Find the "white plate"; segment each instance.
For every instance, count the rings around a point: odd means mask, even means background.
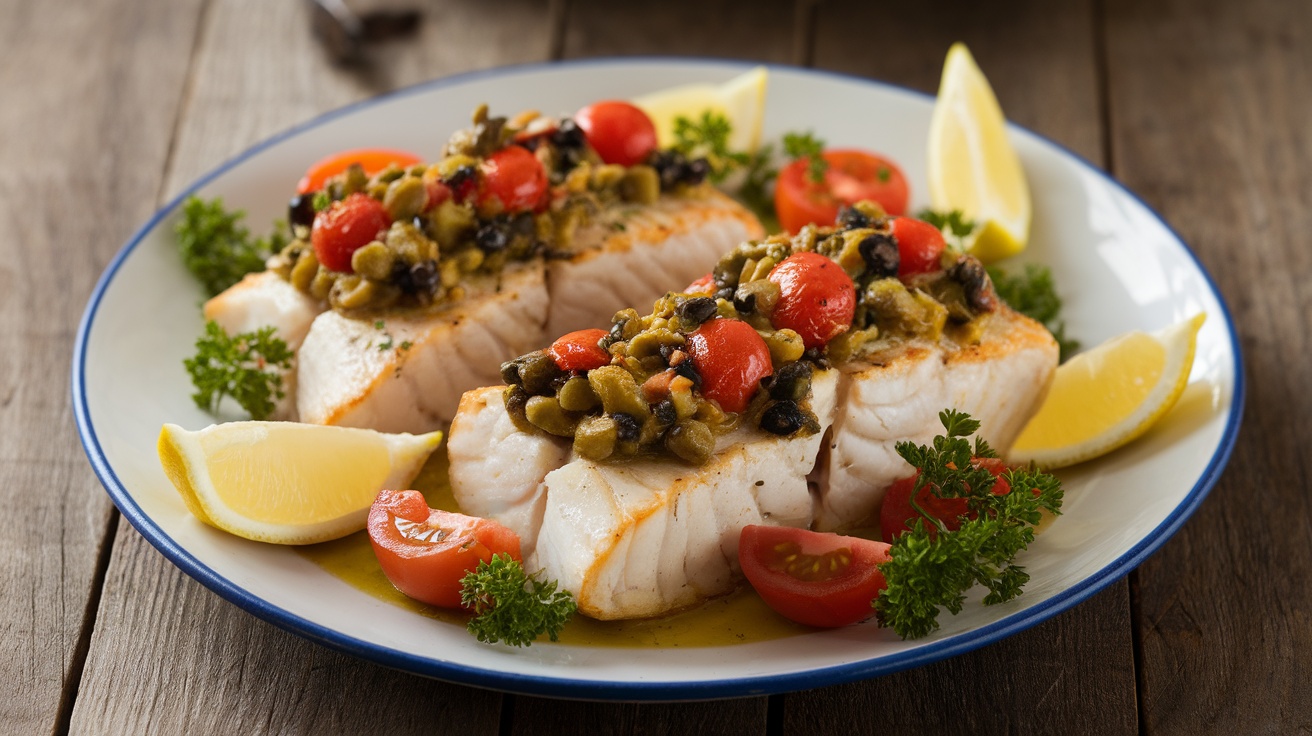
[[[1144,438],[1111,456],[1065,473],[1066,509],[1023,558],[1033,577],[1020,599],[999,606],[970,605],[929,638],[907,643],[871,624],[751,644],[641,651],[640,667],[632,650],[541,644],[523,650],[480,644],[459,626],[432,620],[362,594],[287,548],[244,541],[209,528],[192,518],[161,470],[155,447],[162,422],[198,429],[213,421],[193,405],[183,363],[201,329],[201,291],[180,264],[171,235],[179,200],[193,193],[245,209],[254,231],[284,214],[288,192],[307,164],[340,149],[386,144],[431,157],[480,101],[505,114],[529,108],[566,113],[597,99],[627,97],[681,83],[727,79],[745,66],[726,62],[631,59],[520,67],[444,79],[331,113],[259,145],[203,177],[135,233],[103,275],[85,311],[74,356],[72,389],[80,435],[94,468],[125,517],[175,564],[225,598],[272,623],[330,646],[386,665],[461,683],[540,695],[629,700],[697,699],[781,692],[851,681],[935,661],[996,641],[1065,610],[1127,573],[1176,531],[1216,481],[1233,446],[1241,415],[1243,387],[1235,330],[1221,296],[1189,250],[1158,216],[1127,190],[1061,147],[1017,127],[1010,130],[1035,194],[1032,244],[1025,257],[1050,265],[1064,298],[1069,332],[1089,346],[1129,329],[1155,329],[1206,311],[1189,389],[1177,410]],[[812,128],[832,146],[862,146],[889,154],[906,169],[916,207],[925,204],[924,150],[932,100],[921,94],[856,78],[776,66],[770,72],[766,137]]]

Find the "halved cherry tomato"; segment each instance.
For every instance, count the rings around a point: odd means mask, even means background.
[[[909,188],[904,174],[892,161],[871,152],[853,149],[825,150],[822,156],[828,164],[823,183],[812,181],[808,173],[810,159],[800,159],[786,166],[779,174],[775,194],[775,206],[781,226],[794,234],[807,224],[834,225],[840,206],[868,199],[879,203],[889,215],[900,215],[906,211],[909,195]]]
[[[717,317],[704,323],[687,337],[687,349],[694,367],[702,378],[701,390],[704,397],[717,401],[722,409],[729,412],[743,412],[758,389],[761,379],[771,375],[773,371],[769,348],[754,328],[740,320]]]
[[[891,222],[892,234],[898,246],[900,262],[898,276],[903,277],[919,273],[925,273],[939,270],[941,266],[940,259],[946,247],[945,239],[940,229],[924,221],[909,217],[894,217]]]
[[[608,334],[604,329],[585,329],[568,333],[556,339],[550,347],[548,351],[558,367],[564,371],[586,371],[608,365],[612,359],[610,353],[599,346],[598,342]]]
[[[912,528],[916,520],[923,517],[911,506],[910,500],[919,471],[915,475],[896,481],[888,490],[881,505],[880,514],[881,535],[885,541],[889,542]],[[949,531],[959,530],[963,518],[970,518],[966,499],[957,498],[939,498],[928,484],[916,495],[916,502],[925,512],[942,522]],[[987,469],[997,479],[990,491],[995,495],[1004,495],[1010,492],[1010,486],[1007,480],[1001,477],[1007,468],[999,458],[974,458],[971,464]],[[936,536],[937,528],[926,519],[925,524],[931,538]]]
[[[801,252],[788,257],[773,268],[767,278],[780,287],[780,296],[769,319],[777,329],[792,329],[800,335],[806,348],[822,348],[832,339],[851,328],[856,306],[856,295],[854,282],[838,263],[818,253],[812,252]]]
[[[482,162],[483,183],[479,196],[479,204],[486,204],[494,198],[500,201],[502,208],[508,212],[523,212],[536,210],[545,204],[545,197],[549,184],[547,174],[541,163],[533,153],[518,145],[510,145],[497,151]]]
[[[481,561],[491,561],[493,554],[504,553],[521,560],[521,545],[517,534],[497,521],[431,509],[420,492],[412,490],[383,490],[370,508],[367,525],[370,540],[382,570],[395,587],[407,596],[431,605],[450,608],[460,608],[461,578]]]
[[[872,602],[887,585],[878,565],[890,560],[888,544],[859,538],[786,527],[748,525],[741,531],[738,550],[742,570],[762,599],[777,612],[793,621],[814,627],[840,627],[856,623],[873,615]]]
[[[353,164],[359,164],[364,170],[366,174],[371,176],[394,164],[403,168],[422,162],[420,158],[406,151],[387,149],[366,148],[350,150],[328,156],[311,165],[297,185],[297,193],[303,194],[320,190],[330,178],[343,172]]]
[[[683,293],[690,294],[698,294],[709,295],[713,294],[716,290],[713,274],[708,273],[693,282],[683,289]]]
[[[382,203],[358,191],[315,215],[311,232],[311,241],[320,263],[334,271],[352,273],[351,258],[354,252],[375,239],[390,226],[391,222]]]
[[[657,146],[657,134],[650,117],[641,109],[631,103],[620,101],[603,101],[584,107],[574,117],[575,122],[584,133],[589,143],[605,163],[631,166],[643,162]]]

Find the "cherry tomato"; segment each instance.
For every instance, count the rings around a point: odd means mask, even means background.
[[[769,351],[765,342],[751,326],[739,320],[716,317],[704,323],[687,337],[687,350],[702,380],[701,390],[704,397],[717,401],[724,411],[741,412],[747,407],[758,388],[761,380],[774,372]]]
[[[490,561],[494,554],[505,553],[518,560],[522,558],[519,535],[496,521],[431,509],[420,492],[412,490],[383,490],[371,507],[367,523],[369,537],[382,570],[395,587],[409,597],[431,605],[450,608],[460,608],[461,578],[481,561]]]
[[[303,194],[320,190],[330,178],[343,172],[353,164],[359,164],[364,170],[366,174],[371,176],[393,164],[405,168],[421,162],[421,159],[413,154],[399,150],[366,148],[344,151],[324,158],[312,165],[298,183],[296,192]]]
[[[823,183],[811,181],[809,174],[809,159],[801,159],[786,166],[779,174],[775,194],[775,206],[781,225],[794,234],[807,224],[834,225],[840,206],[868,199],[879,203],[889,215],[900,215],[906,211],[909,195],[908,185],[904,174],[892,161],[861,149],[824,150],[822,156],[828,164]]]
[[[896,481],[888,490],[882,503],[880,513],[881,534],[884,540],[889,542],[912,528],[916,519],[922,518],[911,505],[910,500],[919,471],[915,475]],[[959,529],[963,517],[970,518],[965,498],[939,498],[927,484],[916,496],[916,502],[924,511],[940,521],[951,531]],[[1010,485],[1002,476],[1007,467],[998,458],[976,458],[971,461],[975,466],[985,468],[997,478],[991,492],[996,495],[1004,495],[1010,492]],[[926,519],[925,525],[931,537],[936,536],[937,528]]]
[[[320,263],[334,271],[352,273],[351,255],[361,247],[376,239],[391,223],[383,204],[363,193],[357,192],[338,202],[316,215],[311,229],[311,241]]]
[[[424,182],[426,194],[426,201],[422,211],[430,210],[455,196],[450,187],[438,179],[425,177]]]
[[[898,246],[900,262],[898,276],[903,277],[915,274],[936,271],[941,268],[940,258],[946,247],[942,232],[936,227],[924,221],[909,217],[894,217],[891,223],[892,234]]]
[[[483,181],[478,203],[485,204],[494,198],[499,200],[503,209],[508,212],[521,212],[537,210],[545,203],[545,195],[549,186],[547,174],[541,163],[533,153],[518,145],[510,145],[492,154],[482,164]]]
[[[850,329],[855,312],[856,295],[854,282],[836,262],[815,252],[800,252],[789,257],[774,267],[767,278],[780,287],[780,295],[771,315],[771,322],[778,329],[792,329],[800,335],[806,348],[822,348],[833,338]]]
[[[558,367],[564,371],[585,371],[608,365],[611,360],[611,354],[597,343],[609,333],[603,329],[585,329],[568,333],[555,340],[548,351]]]
[[[878,565],[890,560],[888,544],[859,538],[787,527],[748,525],[741,531],[738,550],[742,570],[762,599],[777,612],[795,622],[817,627],[840,627],[856,623],[873,615],[872,602],[887,585]]]
[[[651,152],[657,148],[657,135],[652,121],[643,110],[627,102],[619,101],[603,101],[585,107],[576,114],[574,120],[583,131],[589,143],[605,163],[631,166],[643,162]]]
[[[712,295],[716,290],[713,274],[707,273],[684,288],[683,293],[690,294],[695,294]]]

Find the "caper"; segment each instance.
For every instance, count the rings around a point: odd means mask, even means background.
[[[452,246],[469,236],[475,230],[477,223],[473,210],[466,205],[459,204],[451,200],[447,200],[437,207],[432,216],[431,227],[438,243],[444,248]]]
[[[380,242],[374,241],[356,250],[352,255],[351,263],[353,271],[375,281],[384,281],[390,278],[395,264],[395,258],[387,246]]]
[[[617,187],[625,175],[625,167],[614,164],[604,164],[593,169],[590,185],[593,190],[605,190]]]
[[[440,262],[439,267],[439,280],[442,286],[449,289],[454,287],[459,284],[462,278],[462,274],[459,261],[451,259],[447,259]]]
[[[332,289],[337,276],[334,272],[324,267],[320,266],[310,284],[309,292],[314,298],[322,300],[327,299]]]
[[[313,281],[319,270],[319,264],[313,248],[305,248],[298,255],[289,275],[290,282],[299,290],[303,292],[309,292]]]
[[[684,337],[666,328],[655,328],[644,331],[631,339],[628,343],[627,351],[629,356],[641,359],[659,355],[662,347],[667,346],[681,346],[686,342]]]
[[[631,373],[620,366],[610,365],[588,371],[588,380],[591,387],[601,400],[605,412],[609,414],[624,413],[637,417],[645,418],[648,413],[646,401],[641,397],[640,389]]]
[[[358,275],[349,275],[339,279],[334,286],[331,297],[332,304],[337,307],[343,309],[358,309],[371,305],[377,295],[378,283],[369,280]]]
[[[633,415],[621,412],[610,414],[611,419],[615,422],[617,430],[617,439],[621,442],[635,442],[639,439],[642,428],[642,422]]]
[[[421,178],[410,176],[401,176],[390,183],[383,198],[383,205],[392,221],[409,220],[422,211],[427,201],[427,190]]]
[[[458,264],[461,271],[467,273],[475,271],[485,262],[485,256],[483,252],[476,248],[468,248],[456,254],[455,259]]]
[[[804,342],[800,334],[790,329],[785,328],[764,334],[763,337],[770,352],[773,365],[781,365],[799,360],[803,355],[805,348]]]
[[[762,429],[773,434],[784,436],[793,434],[803,427],[807,421],[803,411],[795,401],[786,399],[775,402],[768,406],[761,416],[760,425]]]
[[[614,454],[618,439],[618,430],[615,420],[608,416],[598,416],[584,419],[578,425],[575,430],[573,445],[574,451],[581,456],[596,461],[604,460]]]
[[[553,435],[564,437],[573,437],[579,419],[562,408],[560,404],[555,398],[537,395],[529,397],[526,403],[525,410],[527,419],[535,426]]]
[[[677,423],[665,434],[664,444],[667,449],[690,464],[697,465],[705,464],[709,460],[714,449],[715,439],[711,429],[704,423],[694,420],[685,420]]]
[[[552,393],[551,386],[552,382],[564,375],[551,356],[545,351],[540,350],[520,357],[514,361],[518,375],[518,380],[510,382],[520,385],[531,395],[547,395]]]
[[[591,387],[587,379],[581,376],[577,376],[567,380],[558,392],[558,399],[562,407],[567,410],[580,412],[587,411],[597,406],[600,400]]]

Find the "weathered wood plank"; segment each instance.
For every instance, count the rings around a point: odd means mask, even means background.
[[[765,0],[749,3],[719,0],[664,2],[658,5],[612,3],[601,0],[571,0],[564,38],[565,58],[637,55],[667,55],[736,58],[789,63],[794,60],[794,3],[783,0]]]
[[[1118,582],[1106,591],[1057,618],[991,646],[941,663],[863,683],[785,696],[783,710],[784,732],[857,732],[877,728],[900,733],[1002,732],[1133,733],[1137,723],[1133,652],[1126,582]],[[952,2],[872,6],[868,3],[829,2],[819,5],[815,66],[876,78],[933,93],[937,90],[944,55],[953,41],[965,41],[989,77],[1010,119],[1049,136],[1095,162],[1103,161],[1092,9],[1087,2],[1056,4],[1028,0],[1005,5]]]
[[[0,729],[11,734],[49,731],[60,719],[61,701],[72,697],[80,673],[98,560],[114,511],[87,464],[74,431],[67,376],[76,325],[96,277],[131,230],[150,213],[160,182],[199,8],[199,2],[35,3],[5,0],[0,5],[0,191],[0,337],[0,500],[9,518],[0,530],[0,673],[6,685],[0,705]],[[112,146],[106,146],[104,131],[117,132]]]
[[[1312,577],[1312,472],[1306,448],[1312,437],[1312,375],[1307,320],[1312,311],[1312,252],[1306,245],[1312,226],[1312,99],[1312,7],[1305,3],[1156,2],[1149,5],[1118,0],[1106,3],[1112,146],[1117,173],[1170,221],[1198,254],[1232,307],[1248,371],[1245,423],[1228,470],[1196,515],[1164,549],[1139,569],[1137,599],[1141,646],[1141,694],[1148,733],[1241,732],[1290,733],[1312,729],[1312,592],[1307,583]]]
[[[501,695],[414,677],[340,655],[262,623],[187,579],[124,523],[115,540],[81,689],[71,721],[74,732],[244,733],[249,732],[424,733],[458,722],[466,733],[496,733],[500,717]],[[524,0],[511,9],[469,1],[427,5],[417,37],[368,50],[364,68],[333,68],[311,35],[307,3],[266,3],[255,0],[214,0],[206,11],[164,192],[175,192],[199,174],[264,137],[331,108],[400,86],[467,69],[545,58],[552,40],[536,32],[548,24],[548,3]],[[135,195],[143,215],[155,201],[156,188]]]

